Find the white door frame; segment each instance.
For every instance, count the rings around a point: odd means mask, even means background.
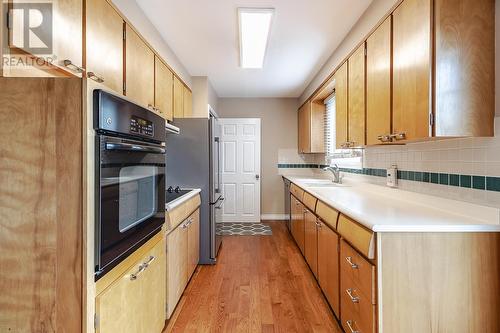
[[[220,118],[222,147],[221,151],[222,157],[222,190],[225,201],[223,207],[222,222],[239,222],[258,223],[261,219],[261,183],[262,179],[261,166],[261,118]]]

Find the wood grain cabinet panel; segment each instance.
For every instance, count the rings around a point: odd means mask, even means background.
[[[154,91],[155,56],[153,52],[149,47],[133,29],[127,23],[126,28],[126,39],[125,43],[126,57],[126,85],[125,92],[126,96],[144,107],[154,108]]]
[[[158,113],[162,116],[168,120],[173,121],[173,73],[169,69],[162,61],[162,60],[155,56],[155,76],[154,92],[155,107]]]
[[[126,273],[121,276],[109,287],[96,297],[96,313],[98,317],[97,333],[128,332],[132,333],[141,332],[161,332],[164,326],[165,320],[166,288],[165,241],[163,237],[141,260],[135,263]]]
[[[317,277],[318,271],[318,251],[317,228],[317,219],[315,215],[309,209],[305,209],[304,212],[304,256],[309,266],[315,277]]]
[[[325,295],[337,318],[340,318],[340,303],[339,290],[340,286],[339,273],[339,236],[323,222],[320,222],[318,229],[318,272],[317,276],[319,284]]]
[[[298,147],[301,154],[310,152],[311,149],[310,144],[310,137],[311,133],[310,132],[311,126],[310,122],[311,118],[311,103],[312,102],[308,101],[299,109],[298,114]]]
[[[171,316],[188,282],[188,230],[185,221],[171,232],[167,236],[167,287],[167,320]]]
[[[381,136],[388,137],[391,133],[392,110],[391,105],[392,92],[391,79],[392,57],[391,50],[391,16],[389,16],[375,31],[367,40],[366,75],[366,117],[367,145],[372,145],[381,143],[384,141],[377,139]]]
[[[27,1],[13,0],[4,3],[9,5],[9,24],[10,28],[6,34],[8,42],[8,48],[6,48],[6,56],[11,56],[15,61],[9,62],[16,65],[6,67],[6,76],[41,77],[74,76],[81,77],[83,72],[82,33],[83,26],[82,21],[82,0],[55,0],[44,3],[37,3],[35,7]],[[46,50],[44,46],[40,46],[39,51],[32,46],[33,38],[27,44],[24,32],[24,21],[27,16],[27,11],[36,8],[43,14],[42,20],[47,21],[51,19],[51,24],[42,24],[36,28],[36,35],[43,44],[50,48]],[[55,59],[48,65],[38,65],[48,58]],[[25,66],[32,63],[35,65]],[[30,18],[34,17],[32,12]],[[23,65],[18,59],[22,60]],[[50,7],[44,5],[52,5]]]
[[[109,88],[120,94],[124,93],[123,76],[123,19],[107,1],[103,0],[86,0],[86,26],[85,30],[86,34],[86,65],[87,77],[96,81],[100,81]]]
[[[404,0],[393,13],[393,130],[394,134],[404,133],[406,139],[411,140],[427,138],[432,135],[429,116],[431,111],[430,81],[431,77],[431,0]]]
[[[304,239],[305,235],[304,218],[304,212],[305,208],[303,204],[293,196],[291,198],[291,234],[300,250],[303,255],[304,253]]]
[[[181,81],[175,76],[174,77],[174,118],[184,118],[184,102],[183,104],[184,96],[184,87]]]
[[[495,31],[495,2],[490,0],[434,0],[435,33],[435,61],[436,65],[435,96],[435,115],[436,119],[435,136],[493,136],[494,115],[495,65],[494,37]]]
[[[200,212],[198,208],[188,219],[190,223],[188,227],[188,280],[194,272],[199,262],[200,239]]]
[[[83,171],[82,112],[82,80],[77,78],[58,79],[50,78],[0,78],[0,119],[9,126],[0,126],[0,135],[10,143],[3,142],[0,149],[0,262],[0,332],[80,332],[82,327],[83,245],[82,215],[83,189],[82,175]]]
[[[298,140],[299,153],[305,154],[308,153],[324,153],[324,123],[325,105],[319,101],[310,102],[312,101],[308,101],[298,110],[298,124],[299,142]]]
[[[351,146],[357,147],[365,145],[365,64],[365,44],[363,43],[350,57],[348,60],[348,140]]]
[[[336,113],[336,147],[339,149],[343,147],[348,140],[348,78],[347,61],[343,65],[338,68],[334,75],[335,85]]]
[[[188,88],[184,86],[183,89],[183,114],[184,118],[192,118],[194,117],[192,104],[192,93]]]

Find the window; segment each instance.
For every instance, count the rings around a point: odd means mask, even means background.
[[[362,163],[363,149],[336,149],[336,103],[335,92],[334,92],[323,101],[326,107],[324,123],[325,123],[325,163],[332,166],[336,164],[341,168],[358,169],[362,169]]]

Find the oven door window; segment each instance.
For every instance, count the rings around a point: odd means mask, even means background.
[[[156,214],[157,210],[157,202],[156,198],[157,190],[157,183],[155,178],[158,173],[158,168],[154,166],[129,166],[120,169],[119,182],[119,231],[122,233],[150,218]]]

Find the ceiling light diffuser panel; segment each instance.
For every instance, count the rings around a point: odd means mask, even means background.
[[[259,69],[263,68],[264,61],[269,37],[270,30],[274,14],[274,9],[270,8],[238,8],[240,43],[240,64],[242,68],[251,69]]]

